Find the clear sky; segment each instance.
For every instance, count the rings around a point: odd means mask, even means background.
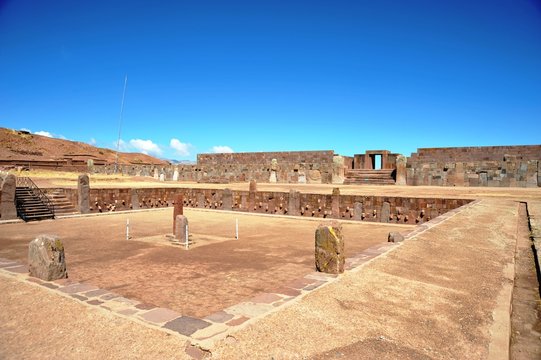
[[[541,0],[315,1],[218,0],[168,1],[52,1],[0,0],[0,126],[30,131],[115,148],[118,135],[124,76],[128,76],[121,135],[123,150],[142,151],[165,158],[194,160],[197,153],[227,151],[333,150],[346,156],[372,149],[386,149],[408,155],[419,147],[541,144]]]

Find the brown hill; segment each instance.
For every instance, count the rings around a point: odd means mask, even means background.
[[[4,128],[0,128],[0,160],[9,161],[52,161],[85,162],[90,159],[97,164],[104,164],[102,163],[114,164],[116,160],[116,151],[109,149],[96,147],[85,143],[73,141],[47,137],[30,133],[26,131],[20,131]],[[118,152],[118,164],[157,164],[164,165],[169,162],[141,153],[128,153]]]

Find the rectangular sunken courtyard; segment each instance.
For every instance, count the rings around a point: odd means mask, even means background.
[[[169,244],[165,234],[172,234],[172,208],[158,210],[61,219],[31,223],[0,224],[0,257],[16,260],[27,263],[28,243],[39,234],[56,234],[64,241],[69,277],[74,280],[90,284],[145,303],[174,310],[182,314],[200,318],[246,300],[262,292],[269,292],[314,271],[314,233],[319,222],[307,219],[249,215],[238,213],[185,209],[184,213],[189,218],[190,237],[196,242],[188,251],[181,246]],[[386,241],[388,232],[412,229],[412,225],[399,225],[376,223],[360,223],[344,222],[343,229],[346,247],[346,258],[355,255],[372,246]],[[239,240],[235,240],[235,219],[239,220]],[[130,221],[130,240],[126,240],[126,219]]]

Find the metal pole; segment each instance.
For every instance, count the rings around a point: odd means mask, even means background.
[[[126,73],[125,78],[124,86],[121,104],[121,108],[119,122],[119,129],[117,143],[116,156],[114,172],[116,174],[117,172],[119,152],[119,146],[121,135],[121,131],[122,121],[124,106],[125,95],[127,84],[127,82],[128,78]]]
[[[185,228],[186,234],[185,245],[185,249],[188,250],[189,246],[189,234],[188,225],[186,225],[186,230]]]
[[[235,235],[236,233],[235,237],[237,241],[239,238],[238,220],[238,217],[236,220]]]
[[[130,227],[129,223],[129,219],[127,219],[126,226],[126,240],[129,240],[129,227]]]

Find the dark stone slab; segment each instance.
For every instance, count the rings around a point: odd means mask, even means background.
[[[163,327],[168,329],[179,333],[183,335],[189,336],[199,330],[207,327],[211,325],[209,322],[200,319],[194,318],[187,316],[182,316],[166,323]]]

